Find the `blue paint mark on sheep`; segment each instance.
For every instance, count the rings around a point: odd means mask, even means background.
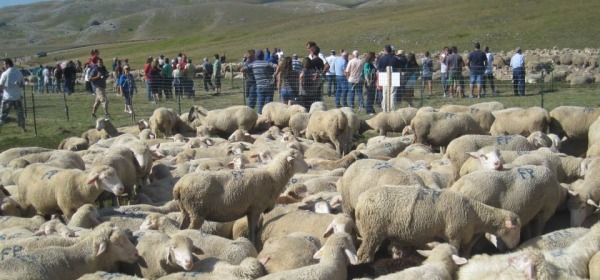
[[[558,257],[563,255],[564,253],[562,249],[557,249],[550,251],[550,254],[555,257]]]
[[[0,254],[0,260],[4,260],[9,258],[12,257],[20,256],[23,249],[23,247],[18,245],[15,245],[15,246],[3,248]]]
[[[561,238],[568,238],[572,236],[572,235],[573,234],[568,231],[557,231],[547,236],[550,241],[554,242],[558,242],[560,239]]]
[[[530,151],[517,151],[517,155],[521,156],[522,155],[530,154],[532,152]]]
[[[378,162],[380,163],[376,163],[373,167],[373,169],[381,170],[384,169],[389,169],[393,167],[392,164],[391,164],[387,162]]]
[[[231,173],[233,177],[234,180],[238,180],[242,179],[244,175],[244,171],[242,170],[234,170],[236,171],[231,171]]]
[[[518,172],[522,180],[524,180],[528,178],[528,177],[531,179],[535,178],[533,169],[527,168],[517,168],[517,172]]]
[[[52,176],[54,176],[57,172],[58,174],[59,170],[51,170],[47,172],[40,178],[43,180],[45,179],[50,180]]]
[[[14,258],[19,260],[23,262],[32,263],[32,265],[35,261],[37,259],[33,256],[29,255],[16,255],[18,256],[14,256]]]
[[[3,223],[9,221],[11,218],[8,216],[0,216],[0,223]]]
[[[392,151],[392,144],[388,142],[385,142],[384,145],[384,147],[391,151]]]
[[[476,108],[470,108],[470,112],[473,113],[478,113],[480,110]]]
[[[136,212],[140,212],[141,210],[141,208],[139,207],[134,207],[127,209],[122,213],[127,214],[134,214]]]
[[[455,114],[451,113],[445,113],[444,119],[453,119],[455,116]]]
[[[497,145],[499,145],[508,144],[513,138],[513,136],[497,136],[496,139]]]
[[[420,189],[417,196],[417,200],[423,200],[428,196],[430,196],[432,199],[433,203],[436,203],[437,200],[441,194],[441,192],[431,189]]]
[[[412,138],[407,136],[405,136],[401,138],[401,141],[404,142],[412,142]]]
[[[6,240],[6,235],[2,234],[0,236],[0,240]]]
[[[583,109],[583,112],[586,113],[592,113],[595,109],[591,107],[587,107]]]

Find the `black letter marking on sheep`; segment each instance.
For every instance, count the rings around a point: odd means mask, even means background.
[[[449,113],[445,113],[445,119],[453,119],[455,116],[455,114]]]
[[[379,170],[385,169],[389,169],[393,167],[392,164],[391,164],[387,162],[379,162],[374,165],[373,168]]]
[[[0,256],[0,260],[5,260],[5,256],[10,256],[12,252],[12,257],[16,257],[20,255],[23,248],[22,246],[17,245],[12,247],[3,248]]]
[[[420,189],[418,194],[417,196],[417,200],[424,200],[425,198],[425,196],[431,196],[432,198],[433,203],[436,203],[437,200],[441,194],[441,192],[430,189]]]
[[[388,149],[390,151],[392,151],[392,144],[388,142],[385,142],[384,145],[384,147]]]
[[[595,108],[587,107],[583,109],[583,112],[586,113],[591,113],[595,110],[593,109]]]
[[[500,136],[496,137],[497,144],[500,145],[507,144],[511,141],[513,137],[511,136]]]
[[[59,170],[51,170],[47,172],[42,176],[41,180],[42,178],[42,180],[46,178],[46,179],[50,180],[52,176],[59,172]]]
[[[475,108],[470,108],[470,112],[472,113],[476,113],[479,112],[479,109]]]
[[[526,168],[517,168],[517,171],[521,177],[522,180],[528,179],[527,178],[526,174],[527,176],[528,174],[531,179],[535,178],[534,177],[534,171],[532,169]]]
[[[240,170],[238,171],[231,171],[231,173],[233,177],[234,180],[238,180],[242,178],[244,174],[244,171]]]

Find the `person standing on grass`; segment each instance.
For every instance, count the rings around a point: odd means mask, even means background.
[[[148,57],[144,66],[144,79],[146,83],[147,89],[147,100],[150,102],[152,102],[152,93],[150,87],[150,83],[151,83],[149,75],[153,59],[150,55],[150,57]]]
[[[281,102],[288,105],[292,105],[292,101],[296,99],[297,95],[295,89],[299,88],[298,87],[298,83],[299,75],[292,68],[292,61],[291,57],[284,57],[280,66],[280,70],[277,76],[277,86],[280,96]]]
[[[443,95],[444,97],[448,97],[448,90],[447,81],[448,77],[447,64],[447,60],[446,60],[449,53],[449,49],[448,47],[444,47],[442,52],[439,56],[440,67],[441,77],[441,83],[443,91]]]
[[[334,95],[336,90],[335,85],[335,76],[334,67],[330,67],[326,73],[325,78],[327,82],[327,95],[331,97],[333,93]],[[326,58],[327,63],[331,66],[333,66],[336,59],[337,59],[336,52],[335,50],[330,50],[331,55],[327,57]]]
[[[363,62],[360,58],[357,50],[352,51],[352,59],[348,63],[345,72],[347,79],[349,90],[349,106],[354,109],[355,99],[355,93],[358,97],[359,103],[359,110],[365,108],[362,91],[364,78],[363,77]]]
[[[485,46],[484,51],[486,55],[487,62],[486,69],[484,73],[483,86],[483,90],[484,96],[486,93],[486,82],[489,81],[493,96],[497,96],[497,93],[495,89],[495,83],[494,79],[495,79],[493,71],[493,66],[494,56],[489,50],[489,46]]]
[[[277,69],[277,65],[265,60],[264,59],[264,52],[260,49],[256,51],[256,58],[258,59],[251,64],[243,67],[242,71],[245,72],[252,71],[255,77],[256,83],[258,102],[258,113],[261,114],[264,105],[268,103],[273,101],[274,89],[275,91],[274,82],[274,75]]]
[[[516,49],[516,53],[512,57],[510,61],[510,65],[513,69],[513,80],[512,78],[513,86],[513,91],[515,96],[525,96],[525,67],[524,69],[525,64],[524,57],[522,54],[522,50],[520,47]]]
[[[366,98],[367,96],[366,105],[366,113],[369,115],[374,115],[375,111],[373,106],[375,99],[376,89],[377,85],[376,81],[377,77],[377,71],[376,67],[374,63],[375,59],[375,52],[369,52],[365,58],[363,69],[363,75],[365,80]]]
[[[221,91],[221,79],[222,75],[221,71],[222,66],[221,62],[220,57],[218,54],[214,54],[215,61],[213,65],[213,70],[215,82],[214,80],[215,90],[215,91],[213,95],[219,95]]]
[[[469,98],[474,98],[474,85],[477,84],[477,98],[481,98],[482,89],[483,77],[487,63],[487,58],[484,52],[480,51],[480,43],[476,41],[475,46],[475,50],[470,53],[468,57],[467,63],[469,67],[470,73],[470,93]]]
[[[54,82],[55,87],[54,92],[58,93],[62,93],[61,85],[63,81],[63,70],[61,66],[61,62],[57,63],[53,72]]]
[[[162,86],[163,92],[164,90],[165,98],[168,100],[172,100],[173,98],[172,86],[173,82],[173,71],[172,67],[168,58],[164,58],[163,60],[163,64],[161,68],[162,75],[163,81]]]
[[[348,55],[346,52],[342,52],[339,57],[335,59],[334,66],[334,70],[336,77],[335,107],[337,108],[344,107],[348,107],[347,101],[348,87],[348,82],[345,71],[348,64]]]
[[[92,118],[97,119],[96,112],[101,103],[105,114],[105,118],[109,119],[110,117],[108,109],[108,99],[106,95],[106,80],[109,74],[106,68],[103,63],[103,59],[98,59],[96,64],[93,65],[90,75],[90,81],[94,90],[96,97],[93,105]]]
[[[206,56],[203,60],[202,69],[203,67],[203,85],[205,89],[205,91],[209,92],[209,88],[214,91],[215,87],[212,82],[213,69],[213,65],[207,60]]]
[[[0,91],[2,91],[2,98],[0,104],[0,126],[4,124],[6,121],[11,107],[15,109],[17,117],[17,122],[24,132],[26,132],[24,111],[22,103],[22,89],[24,86],[24,80],[21,72],[15,69],[12,60],[9,58],[5,58],[3,64],[4,71],[0,76]]]
[[[124,112],[129,114],[133,114],[132,103],[132,96],[134,92],[137,92],[137,88],[135,82],[135,77],[130,73],[130,69],[128,65],[123,65],[123,74],[119,77],[118,81],[118,85],[120,89],[120,93],[124,96],[125,108]]]
[[[254,75],[252,71],[244,72],[246,84],[245,86],[246,92],[246,96],[248,99],[248,106],[254,109],[256,106],[257,96],[256,85],[256,81]],[[251,49],[246,52],[246,59],[243,64],[244,68],[252,64],[255,60],[255,50]],[[212,65],[209,64],[212,70]],[[214,90],[214,85],[213,88]]]
[[[149,72],[148,73],[149,81],[148,86],[153,97],[153,99],[152,103],[154,104],[161,101],[162,94],[161,92],[162,74],[161,70],[158,65],[158,59],[154,59],[151,63]]]
[[[452,46],[449,51],[449,53],[446,59],[447,64],[448,68],[448,82],[450,97],[454,97],[455,92],[457,97],[464,97],[462,86],[462,68],[464,67],[464,63],[462,57],[458,53],[458,49],[456,46]]]
[[[195,89],[194,82],[196,71],[196,69],[192,62],[192,59],[188,58],[186,64],[184,68],[184,74],[186,77],[186,85],[184,89],[185,89],[187,95],[190,99],[194,97],[195,97]]]
[[[423,58],[421,59],[422,75],[422,85],[423,91],[426,87],[428,90],[429,94],[429,98],[433,97],[432,85],[433,65],[432,61],[430,57],[430,52],[426,51]],[[427,83],[427,87],[426,86]]]

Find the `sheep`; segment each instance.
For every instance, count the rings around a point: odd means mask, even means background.
[[[308,234],[300,232],[294,232],[284,236],[278,237],[267,240],[257,258],[263,263],[265,269],[269,274],[272,273],[293,269],[310,265],[317,263],[313,258],[313,256],[321,246],[321,244],[317,238]]]
[[[72,227],[76,227],[88,229],[91,229],[102,223],[98,219],[98,212],[93,204],[84,204],[74,213],[69,222],[66,226]]]
[[[148,183],[149,179],[148,179],[151,171],[153,158],[154,156],[147,145],[142,141],[132,136],[126,135],[122,135],[116,139],[111,146],[111,148],[115,148],[120,146],[128,148],[133,154],[135,160],[136,166],[136,174],[139,179],[140,187],[144,187]]]
[[[199,119],[202,125],[210,126],[212,132],[224,138],[226,138],[238,129],[243,129],[247,131],[252,131],[256,123],[258,116],[256,112],[251,108],[247,106],[232,106],[222,109],[209,111],[199,106],[195,106],[190,109],[189,120],[191,123],[195,118]]]
[[[600,251],[600,224],[595,224],[585,235],[578,239],[565,249],[545,250],[543,252],[547,261],[555,265],[563,272],[568,275],[572,275],[578,277],[585,278],[589,277],[588,265],[593,256]]]
[[[289,121],[289,127],[294,135],[297,137],[302,137],[300,136],[304,135],[306,129],[311,115],[310,113],[301,113],[291,116],[291,117]]]
[[[440,237],[458,249],[462,256],[468,256],[474,242],[473,237],[479,233],[488,232],[496,235],[511,249],[518,245],[521,225],[520,219],[515,213],[489,206],[451,191],[436,191],[417,186],[383,186],[370,189],[359,196],[356,208],[356,223],[363,240],[358,252],[358,256],[361,263],[371,261],[378,246],[387,238],[393,238],[407,245],[421,245]],[[380,211],[380,209],[390,209],[387,211]]]
[[[404,127],[408,126],[412,120],[416,116],[417,109],[413,107],[409,107],[405,108],[402,108],[392,112],[383,112],[379,113],[370,119],[366,120],[367,125],[372,129],[378,131],[379,135],[384,136],[389,132],[395,132],[399,133],[403,131]]]
[[[232,133],[228,138],[228,141],[232,142],[236,142],[240,141],[243,142],[254,143],[257,139],[251,135],[248,131],[242,129],[238,129]]]
[[[473,118],[467,115],[459,114],[435,112],[418,114],[413,118],[409,127],[403,132],[403,136],[407,134],[406,130],[410,131],[414,131],[415,138],[414,142],[416,143],[427,144],[436,147],[445,147],[454,139],[467,134],[488,134]]]
[[[109,270],[115,267],[117,261],[129,263],[135,263],[138,259],[138,253],[133,244],[129,241],[127,236],[122,230],[114,228],[104,228],[95,231],[81,241],[69,247],[49,247],[16,257],[0,262],[0,271],[4,271],[2,277],[6,279],[76,279],[88,273],[92,273],[101,270]]]
[[[376,137],[370,138],[366,145],[366,147],[362,148],[357,147],[357,149],[370,158],[381,158],[386,157],[390,158],[398,156],[403,150],[414,142],[414,138],[411,134],[407,136],[397,137]]]
[[[40,227],[45,221],[44,217],[39,216],[35,216],[31,218],[26,218],[10,216],[0,216],[0,229],[7,229],[13,227],[20,227],[25,228],[31,231],[35,231],[40,228]]]
[[[58,148],[59,149],[75,151],[79,151],[88,149],[89,145],[89,141],[85,139],[80,137],[70,137],[64,139],[59,143]]]
[[[103,271],[98,271],[98,272],[86,274],[79,278],[78,280],[106,280],[110,279],[111,280],[142,280],[142,278],[140,278],[120,273],[111,273]]]
[[[490,134],[494,136],[501,135],[521,135],[526,137],[535,131],[539,131],[544,132],[548,131],[548,127],[550,122],[550,115],[545,109],[538,107],[531,107],[526,109],[520,109],[516,110],[508,109],[511,111],[498,111],[494,112],[496,119],[490,130]]]
[[[388,162],[370,159],[365,159],[356,162],[348,168],[342,177],[337,183],[337,189],[342,197],[343,212],[350,215],[353,219],[355,216],[354,212],[356,204],[361,193],[371,188],[387,184],[407,185],[411,184],[415,184],[424,186],[422,179],[417,175],[413,173],[400,170],[395,168]]]
[[[347,168],[356,161],[360,159],[367,158],[359,151],[352,151],[341,159],[332,161],[333,160],[316,159],[306,160],[309,165],[311,169],[318,170],[316,169],[327,170],[331,170],[339,168]]]
[[[51,156],[56,152],[54,151],[47,151],[49,152],[44,152],[28,154],[22,156],[14,159],[9,162],[7,166],[7,167],[12,168],[23,168],[30,164],[35,163],[40,163],[48,161]]]
[[[599,207],[600,203],[600,173],[596,170],[600,170],[600,158],[587,158],[581,161],[581,174],[584,174],[584,179],[570,195],[577,196],[580,201],[587,203],[595,207]]]
[[[167,178],[155,181],[147,185],[137,192],[141,194],[145,195],[155,202],[164,202],[173,200],[173,188],[177,182],[181,177],[174,176],[173,178]]]
[[[532,249],[539,250],[546,250],[563,249],[569,246],[578,239],[584,235],[588,233],[589,229],[580,227],[574,228],[568,228],[551,232],[528,240],[524,242],[517,247],[517,250],[528,250]]]
[[[589,275],[591,280],[596,280],[600,279],[600,252],[598,253],[596,253],[592,258],[589,263]]]
[[[158,135],[158,132],[162,133],[164,138],[172,135],[178,118],[177,114],[171,109],[161,107],[154,109],[153,113],[149,119],[149,124],[152,131],[155,135]]]
[[[504,150],[525,151],[535,150],[540,147],[543,143],[537,140],[541,140],[535,137],[527,138],[519,135],[499,136],[477,135],[465,135],[451,141],[448,145],[446,152],[444,156],[445,157],[452,161],[453,176],[455,180],[459,178],[460,169],[464,163],[469,157],[467,153],[476,151],[486,146],[496,146],[500,149]]]
[[[336,233],[330,237],[324,245],[315,254],[313,258],[320,259],[319,263],[290,270],[269,274],[261,278],[266,280],[275,279],[328,279],[341,280],[347,278],[347,271],[346,266],[350,263],[356,263],[355,247],[352,243],[350,236],[344,233]]]
[[[160,206],[148,205],[141,204],[137,205],[122,206],[114,207],[109,207],[103,208],[98,211],[98,214],[102,216],[117,215],[122,215],[138,213],[143,212],[148,212],[167,215],[166,214],[179,211],[177,203],[174,201],[170,201]]]
[[[74,169],[85,170],[85,164],[82,158],[73,151],[55,151],[48,159],[45,163],[48,165],[60,168],[69,169]]]
[[[98,118],[96,121],[96,130],[101,132],[102,137],[103,139],[116,137],[117,136],[121,134],[123,134],[117,130],[109,119],[105,118]]]
[[[550,117],[549,132],[556,134],[561,138],[566,137],[572,140],[587,140],[589,129],[593,122],[597,120],[600,115],[600,108],[592,108],[576,106],[559,106],[550,111],[549,115]]]
[[[484,170],[466,175],[454,183],[450,189],[472,199],[493,207],[504,209],[512,212],[518,215],[523,226],[530,224],[529,231],[524,233],[526,239],[541,235],[546,223],[554,213],[561,200],[562,193],[567,193],[559,184],[554,173],[545,166],[526,165],[505,171]]]
[[[189,271],[193,268],[194,262],[194,254],[198,255],[203,254],[203,250],[195,246],[190,239],[184,236],[176,236],[170,237],[164,233],[154,232],[138,232],[133,235],[136,240],[136,248],[141,258],[135,266],[135,274],[140,277],[155,279],[168,274],[185,270]]]
[[[0,153],[0,166],[5,167],[9,164],[10,161],[16,158],[31,154],[46,152],[51,152],[52,150],[50,149],[38,147],[26,147],[24,148],[14,148],[8,149]]]
[[[281,128],[287,127],[292,116],[298,113],[307,113],[306,108],[300,105],[287,105],[282,103],[274,102],[270,102],[263,107],[262,113],[257,120],[257,125],[259,126],[263,123],[268,123],[268,124],[277,126]]]
[[[349,126],[347,117],[339,108],[327,111],[318,111],[311,114],[305,133],[307,139],[321,142],[328,141],[332,142],[339,154],[343,155],[349,152],[348,147],[349,140],[348,137],[348,132]]]
[[[182,215],[182,228],[188,227],[196,230],[201,227],[205,219],[222,222],[232,221],[246,215],[250,226],[250,239],[255,244],[255,237],[259,214],[273,208],[276,199],[283,190],[287,181],[297,172],[305,173],[309,168],[304,160],[302,154],[295,150],[289,150],[282,153],[262,170],[226,171],[219,171],[211,173],[199,172],[185,175],[177,182],[173,190],[173,197],[178,202]],[[216,197],[212,194],[220,194]]]
[[[109,191],[119,196],[124,191],[124,187],[117,175],[116,169],[105,165],[94,167],[87,172],[75,169],[70,169],[62,170],[40,163],[27,166],[23,171],[18,181],[19,196],[24,209],[32,205],[39,214],[52,214],[61,213],[69,220],[77,209],[84,204],[94,202],[103,190]]]
[[[213,280],[232,279],[257,279],[265,274],[264,268],[260,262],[254,258],[249,257],[244,260],[238,265],[233,265],[224,261],[214,258],[209,258],[196,262],[192,270],[188,272],[181,272],[170,274],[159,279],[172,280],[195,279]]]
[[[398,154],[397,158],[407,158],[413,161],[423,160],[427,162],[431,162],[432,161],[441,159],[442,155],[434,152],[432,148],[426,145],[417,143],[415,143],[406,147],[403,151]]]
[[[403,271],[376,278],[382,280],[389,279],[387,280],[398,279],[439,279],[441,280],[446,279],[450,280],[453,279],[455,273],[458,269],[458,265],[461,265],[467,263],[466,259],[457,256],[457,250],[451,245],[445,244],[438,245],[430,251],[417,251],[421,254],[427,257],[421,266],[408,268]]]
[[[141,180],[137,175],[136,161],[133,153],[129,148],[117,146],[112,148],[105,154],[95,158],[95,159],[92,163],[91,168],[99,166],[109,166],[115,169],[119,179],[124,187],[124,192],[128,195],[128,199],[131,200],[134,194],[134,186],[141,187]],[[112,197],[112,204],[117,206],[120,204],[116,196],[106,196],[102,195],[99,199],[101,207],[103,206],[102,201],[108,197]]]

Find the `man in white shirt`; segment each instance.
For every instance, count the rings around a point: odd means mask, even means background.
[[[360,105],[359,109],[364,107],[362,92],[363,82],[363,61],[359,58],[359,54],[357,50],[354,50],[352,54],[353,58],[349,61],[345,71],[349,86],[349,106],[354,109],[354,94],[358,95],[359,105]]]
[[[521,48],[520,47],[516,49],[516,53],[512,57],[510,61],[510,65],[513,69],[513,91],[515,96],[525,96],[525,63]]]
[[[495,83],[494,79],[495,79],[493,71],[493,67],[494,55],[490,52],[489,47],[490,46],[485,46],[484,51],[486,55],[487,61],[487,63],[486,68],[484,73],[483,94],[485,95],[487,91],[486,90],[486,82],[489,81],[491,89],[492,89],[493,96],[497,96],[497,93],[495,89]]]
[[[325,77],[328,84],[327,88],[327,92],[328,96],[330,96],[335,93],[335,73],[333,67],[334,62],[337,58],[335,50],[331,50],[331,55],[327,57],[326,58],[326,62],[330,65],[329,69],[326,73]]]
[[[5,123],[11,107],[15,109],[17,116],[18,125],[26,132],[24,112],[22,102],[22,95],[21,90],[24,86],[24,82],[23,77],[20,71],[14,69],[14,65],[11,59],[5,58],[3,64],[5,70],[0,77],[0,90],[2,93],[2,97],[0,105],[0,126]]]

